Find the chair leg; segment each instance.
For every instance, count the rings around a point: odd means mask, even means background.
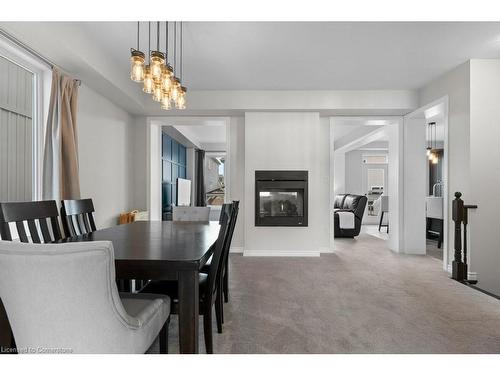
[[[215,311],[217,327],[217,331],[220,335],[222,332],[223,317],[222,314],[222,305],[223,307],[222,297],[221,293],[218,291],[216,292]]]
[[[168,343],[169,329],[170,317],[169,317],[162,328],[160,332],[159,336],[160,354],[168,354]]]
[[[207,308],[204,315],[203,316],[203,323],[204,333],[205,345],[207,354],[213,354],[213,346],[212,325],[212,308],[210,307],[208,308]]]
[[[378,231],[380,232],[383,220],[384,212],[383,210],[381,213],[379,224]]]
[[[223,287],[224,297],[224,301],[226,304],[229,300],[228,282],[229,276],[229,254],[227,257],[223,275]]]

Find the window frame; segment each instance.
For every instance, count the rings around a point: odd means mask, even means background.
[[[32,201],[42,200],[42,176],[43,158],[44,138],[46,125],[45,120],[47,117],[50,94],[50,89],[52,74],[51,68],[46,64],[35,58],[30,54],[4,37],[0,35],[0,56],[6,59],[33,74],[32,111],[32,164],[33,168],[32,173]]]

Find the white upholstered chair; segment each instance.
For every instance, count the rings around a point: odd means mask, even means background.
[[[58,350],[75,353],[145,353],[160,334],[160,352],[167,352],[168,327],[170,308],[170,300],[168,296],[148,294],[119,294],[116,286],[114,257],[112,243],[107,241],[86,242],[65,244],[34,244],[0,241],[0,293],[14,336],[18,350]]]
[[[180,207],[174,206],[172,214],[172,221],[209,221],[210,211],[210,207],[178,206]]]

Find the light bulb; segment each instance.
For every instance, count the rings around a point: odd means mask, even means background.
[[[181,90],[180,80],[178,78],[174,77],[173,79],[171,91],[171,99],[175,102],[176,102]]]
[[[166,91],[170,92],[170,91],[172,87],[172,80],[173,74],[172,67],[168,64],[162,66],[162,74],[161,76],[162,88],[164,92]]]
[[[143,91],[149,94],[153,93],[154,86],[154,82],[152,78],[150,66],[146,64],[144,72]]]
[[[157,51],[151,51],[150,61],[151,69],[151,73],[152,77],[155,82],[160,82],[162,77],[162,67],[165,61],[163,52]]]
[[[136,50],[132,50],[131,53],[131,80],[135,82],[142,82],[144,79],[144,70],[145,56],[143,52]]]
[[[181,88],[179,92],[179,94],[176,101],[175,100],[175,105],[176,109],[180,109],[181,110],[186,108],[186,93],[187,89],[185,87],[181,86]]]
[[[426,153],[426,154],[428,158],[431,154],[431,148],[428,147]]]
[[[438,159],[437,155],[433,154],[435,155],[433,155],[432,164],[438,164],[439,159]]]
[[[153,100],[157,102],[158,102],[162,101],[163,95],[161,83],[156,83],[154,84],[153,95]]]
[[[165,110],[170,110],[171,108],[170,92],[163,92],[163,94],[161,102],[161,108]]]

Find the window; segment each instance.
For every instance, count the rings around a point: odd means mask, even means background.
[[[224,203],[225,197],[225,179],[224,181],[225,157],[226,157],[224,152],[207,152],[205,158],[205,168],[204,172],[206,195],[206,202],[207,206],[220,206]]]
[[[0,56],[0,201],[29,201],[36,198],[36,159],[37,147],[34,114],[34,97],[35,77],[34,73],[4,57]]]

